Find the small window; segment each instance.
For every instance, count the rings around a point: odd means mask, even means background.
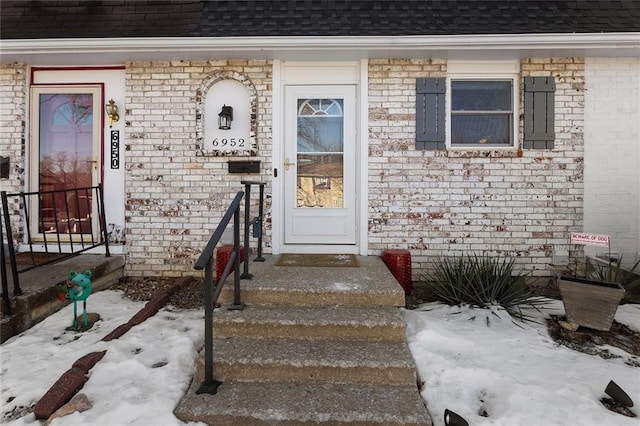
[[[509,147],[514,146],[515,135],[514,128],[514,79],[458,79],[452,78],[450,82],[451,93],[450,108],[450,147],[461,147],[465,146],[480,147],[490,146],[495,147]]]
[[[520,68],[518,60],[496,61],[478,61],[448,60],[446,77],[426,77],[416,79],[416,150],[472,149],[511,149],[520,146],[519,135],[523,133],[524,147],[553,147],[553,99],[555,88],[551,77],[529,77],[524,80],[524,93],[522,98],[524,127],[519,130],[520,110]]]

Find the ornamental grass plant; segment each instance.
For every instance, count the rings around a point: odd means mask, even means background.
[[[529,283],[529,275],[516,271],[514,267],[514,260],[496,256],[474,254],[456,258],[440,258],[431,271],[421,278],[431,290],[439,301],[452,305],[459,305],[464,304],[483,308],[493,306],[501,306],[512,316],[521,320],[530,320],[530,316],[521,308],[532,308],[539,311],[547,302],[546,298],[534,296]]]
[[[640,259],[636,260],[632,267],[627,270],[622,269],[622,256],[616,261],[609,261],[607,265],[596,265],[594,270],[589,274],[589,278],[598,281],[621,284],[625,290],[630,290],[640,285],[640,279],[636,270],[640,271]]]

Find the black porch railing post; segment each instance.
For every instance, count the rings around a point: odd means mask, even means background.
[[[242,279],[250,279],[254,276],[249,272],[249,238],[250,216],[250,196],[251,182],[243,182],[245,185],[245,199],[244,222],[244,253],[243,270]],[[234,245],[235,243],[235,234],[234,236]]]
[[[19,278],[17,266],[15,249],[13,240],[8,204],[8,199],[6,191],[2,191],[0,196],[1,196],[3,211],[7,243],[7,248],[12,271],[13,285],[13,290],[14,296],[23,294],[19,284]]]
[[[100,229],[102,233],[102,237],[104,241],[105,249],[105,253],[106,257],[110,257],[109,238],[106,222],[106,217],[104,205],[103,188],[101,183],[97,186],[96,192],[98,199],[98,206],[99,210],[98,214],[99,222]]]
[[[260,182],[259,187],[259,211],[257,221],[258,219],[258,226],[259,232],[258,237],[257,256],[255,260],[257,262],[265,262],[262,251],[263,233],[264,195],[264,188],[265,184]]]
[[[221,382],[214,379],[213,364],[213,311],[214,307],[213,296],[213,257],[210,257],[206,262],[204,279],[205,289],[205,346],[204,351],[205,353],[204,378],[203,382],[196,393],[204,393],[215,394]]]
[[[250,226],[253,226],[253,237],[257,237],[258,241],[257,246],[257,257],[253,261],[260,262],[264,262],[265,260],[262,253],[263,231],[264,205],[264,189],[265,183],[257,181],[246,181],[244,180],[240,182],[245,185],[245,191],[246,195],[245,206],[244,238],[245,254],[248,259],[249,241],[249,230]],[[250,191],[251,185],[259,185],[259,197],[258,216],[250,220]],[[244,273],[242,278],[251,278],[252,276],[249,272],[248,260],[244,262]]]
[[[3,221],[3,215],[0,215],[0,259],[2,263],[0,265],[0,271],[2,283],[2,298],[4,305],[3,312],[7,315],[11,315],[11,308],[9,295],[8,290],[8,279],[6,267],[6,259],[4,237],[4,232],[2,228]]]
[[[234,212],[234,251],[235,255],[234,264],[234,304],[228,307],[229,310],[243,310],[246,305],[241,302],[240,275],[240,218],[239,209]],[[244,263],[248,264],[247,254],[245,251],[245,256]]]

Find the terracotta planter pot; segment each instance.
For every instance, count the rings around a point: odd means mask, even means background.
[[[558,283],[568,322],[602,331],[609,331],[619,304],[625,293],[624,288],[618,283],[609,283],[573,277],[564,276],[559,278]]]
[[[60,301],[65,301],[66,299],[66,293],[57,293],[57,296]]]

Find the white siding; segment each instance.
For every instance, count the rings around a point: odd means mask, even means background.
[[[584,232],[610,234],[612,243],[611,251],[634,256],[640,251],[639,231],[640,227],[639,207],[640,187],[640,59],[618,58],[599,58],[586,60],[585,135],[585,177]],[[594,248],[587,248],[587,253],[594,253]]]

